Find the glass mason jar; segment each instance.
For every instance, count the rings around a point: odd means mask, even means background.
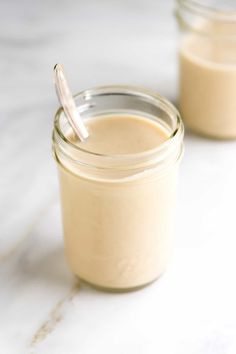
[[[135,114],[141,116],[145,119],[154,121],[168,131],[168,139],[158,147],[144,152],[125,155],[105,155],[93,153],[82,148],[75,144],[68,138],[71,133],[71,128],[61,108],[56,112],[53,135],[53,149],[59,172],[66,257],[72,272],[82,279],[93,285],[104,289],[116,291],[126,291],[141,287],[157,279],[165,270],[171,247],[173,230],[177,174],[179,162],[183,152],[183,125],[176,109],[165,99],[156,94],[140,88],[121,86],[108,86],[86,90],[76,95],[75,100],[82,119],[96,119],[107,114]]]
[[[236,138],[236,100],[235,96],[236,88],[236,5],[234,0],[234,7],[230,6],[226,7],[226,2],[214,0],[195,1],[185,0],[177,0],[177,7],[176,12],[177,18],[181,32],[179,50],[179,105],[181,116],[188,127],[192,130],[209,137],[225,139]]]

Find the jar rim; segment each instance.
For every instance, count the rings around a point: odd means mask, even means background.
[[[197,13],[202,16],[209,18],[213,18],[212,17],[216,20],[223,21],[236,21],[236,7],[232,10],[226,8],[224,9],[216,8],[218,7],[209,4],[209,5],[198,2],[200,1],[192,0],[176,0],[177,4],[181,7],[185,8],[193,13]]]
[[[175,107],[169,100],[154,92],[148,89],[142,87],[127,85],[110,85],[106,86],[99,86],[88,89],[81,91],[74,96],[75,100],[81,97],[85,98],[93,95],[120,94],[124,93],[128,95],[141,95],[142,97],[146,97],[152,100],[158,101],[161,108],[166,109],[168,114],[172,114],[175,118],[176,122],[176,125],[169,137],[162,143],[156,147],[142,152],[127,154],[103,154],[94,152],[83,148],[70,141],[62,131],[60,127],[60,118],[64,108],[60,107],[56,112],[54,122],[54,131],[58,136],[61,142],[65,144],[75,151],[101,159],[111,158],[115,160],[119,160],[126,161],[130,159],[141,158],[147,158],[151,156],[154,156],[160,152],[167,149],[172,142],[182,138],[184,133],[184,129],[182,121],[180,115],[178,111]],[[53,134],[53,139],[55,142],[55,134]]]

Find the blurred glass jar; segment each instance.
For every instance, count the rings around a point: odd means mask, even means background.
[[[204,135],[211,137],[225,139],[236,138],[236,23],[236,4],[232,2],[213,1],[208,0],[202,1],[177,0],[177,5],[176,14],[181,32],[179,50],[179,105],[181,114],[186,125],[192,130]]]

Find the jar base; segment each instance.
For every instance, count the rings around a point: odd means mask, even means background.
[[[103,292],[110,293],[125,293],[134,292],[142,289],[151,285],[155,282],[161,278],[164,273],[161,273],[160,275],[151,281],[148,282],[144,284],[132,287],[126,288],[116,288],[101,286],[90,282],[76,275],[76,277],[81,283],[89,286],[96,290]]]

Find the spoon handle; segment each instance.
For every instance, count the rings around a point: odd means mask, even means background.
[[[67,82],[62,64],[56,64],[54,68],[54,79],[55,87],[58,99],[64,110],[66,116],[74,132],[80,141],[84,141],[89,135],[88,131],[79,113]]]

